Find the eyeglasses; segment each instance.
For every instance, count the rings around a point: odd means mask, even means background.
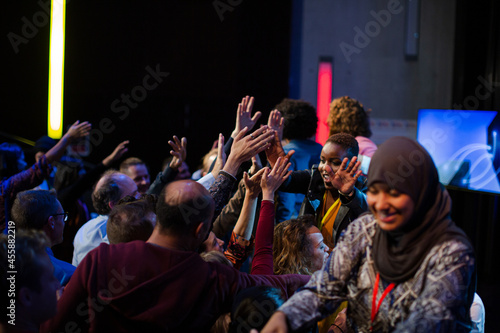
[[[58,216],[63,215],[63,221],[66,222],[68,218],[68,212],[64,212],[64,213],[53,214],[50,216]]]

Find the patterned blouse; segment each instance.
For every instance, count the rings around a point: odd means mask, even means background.
[[[429,252],[413,278],[397,285],[384,299],[373,323],[373,332],[468,332],[471,326],[467,298],[468,288],[475,268],[474,250],[460,241],[451,240],[434,246]],[[335,311],[342,301],[349,301],[347,315],[350,328],[358,332],[370,332],[373,289],[377,274],[374,265],[372,252],[373,238],[378,227],[372,214],[367,214],[351,223],[334,250],[325,266],[314,274],[308,284],[284,304],[279,310],[285,313],[292,330],[307,326]],[[389,283],[380,278],[376,300],[377,304]]]

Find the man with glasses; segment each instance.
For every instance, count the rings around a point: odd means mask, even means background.
[[[63,286],[67,284],[76,268],[71,264],[54,257],[51,247],[61,243],[63,239],[63,232],[68,213],[64,211],[62,206],[57,199],[55,192],[42,190],[30,190],[18,193],[13,205],[11,213],[12,220],[15,222],[16,229],[30,229],[41,230],[46,234],[50,241],[50,247],[45,248],[54,267],[54,275]]]

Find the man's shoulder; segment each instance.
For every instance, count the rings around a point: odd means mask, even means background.
[[[77,233],[87,232],[91,230],[97,229],[101,226],[107,223],[108,217],[107,215],[100,215],[96,217],[87,221],[86,223],[81,226]]]

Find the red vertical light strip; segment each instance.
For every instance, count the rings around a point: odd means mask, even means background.
[[[327,121],[329,113],[329,106],[331,101],[332,95],[332,61],[322,61],[320,60],[318,72],[317,101],[317,108],[318,126],[316,134],[316,142],[324,145],[329,136],[329,127]]]

